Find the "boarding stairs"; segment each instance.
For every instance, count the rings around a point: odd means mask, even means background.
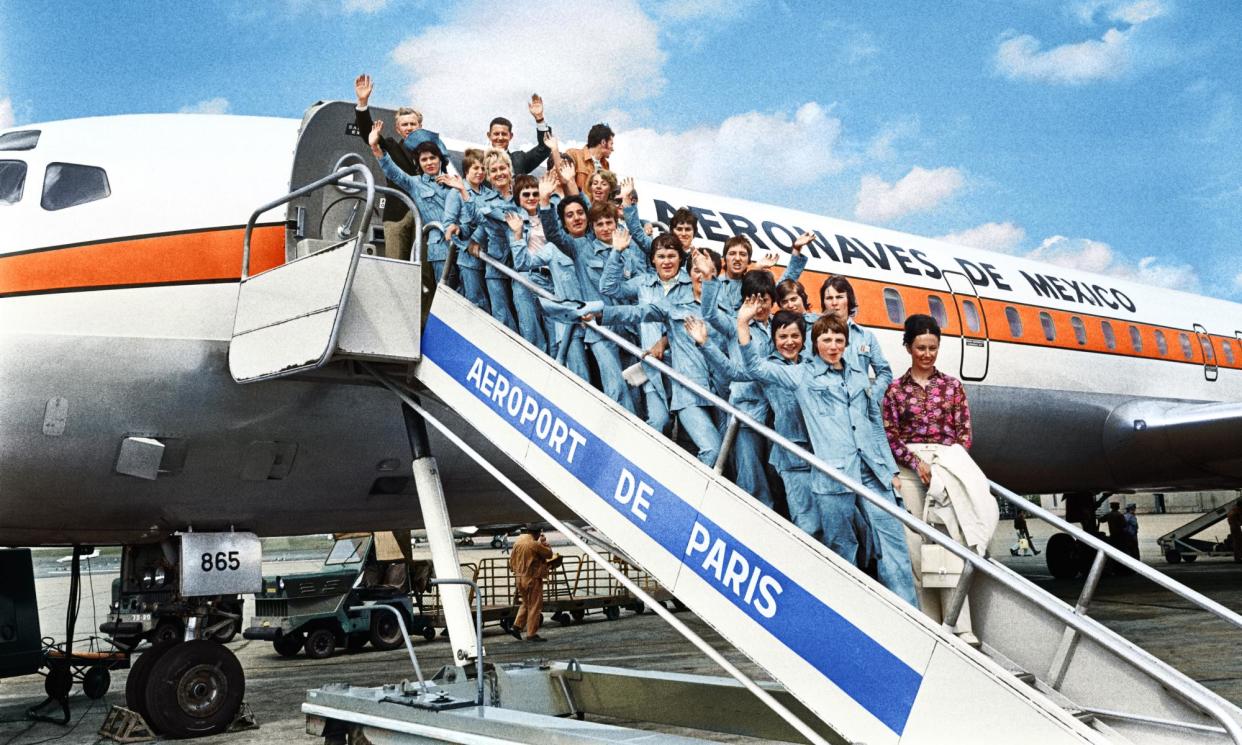
[[[902,510],[884,508],[961,560],[965,570],[948,614],[955,617],[968,590],[978,649],[968,645],[747,494],[444,285],[424,289],[417,257],[403,267],[368,266],[371,262],[398,263],[364,255],[361,237],[242,280],[229,366],[239,383],[287,377],[341,362],[368,370],[412,406],[429,394],[440,400],[578,515],[639,563],[664,587],[770,675],[813,719],[800,735],[813,741],[864,743],[1113,743],[1242,742],[1242,711],[1086,615],[1090,591],[1073,608],[1050,596],[993,559],[981,558]],[[882,506],[888,503],[717,399],[717,404]],[[1121,563],[1134,561],[1084,534],[1080,539],[1100,550],[1089,587],[1100,578],[1106,555]],[[1237,626],[1242,620],[1216,605],[1211,611]],[[676,378],[676,372],[648,358],[649,368]],[[1031,505],[1036,514],[1073,529]],[[600,333],[624,343],[604,326]]]

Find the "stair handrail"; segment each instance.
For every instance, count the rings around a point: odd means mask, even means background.
[[[365,237],[370,224],[376,189],[373,176],[369,168],[361,164],[354,164],[337,170],[330,174],[257,208],[249,217],[244,232],[241,280],[246,281],[250,276],[251,240],[256,221],[261,214],[331,184],[339,183],[351,174],[361,174],[366,188],[365,210],[362,223],[357,236]]]
[[[414,224],[414,241],[411,247],[411,262],[422,264],[425,250],[425,237],[422,226],[423,218],[411,196],[401,190],[385,185],[375,184],[374,188],[378,193],[399,198],[413,216]],[[333,168],[334,173],[351,164],[360,164],[365,167],[366,163],[360,155],[351,152],[343,155],[339,158]],[[343,190],[349,188],[357,190],[366,186],[350,182],[346,182],[336,185]]]
[[[1044,610],[1063,623],[1096,642],[1103,648],[1178,694],[1187,702],[1219,722],[1236,745],[1242,745],[1242,725],[1221,706],[1222,698],[1199,683],[1106,627],[1094,618],[1075,612],[1024,578],[976,553],[961,543],[873,492],[864,485],[758,421],[709,390],[650,355],[649,351],[635,345],[611,329],[592,320],[584,323],[661,374],[686,387],[762,435],[770,442],[784,448],[801,458],[813,468],[831,477],[911,529],[940,546],[963,561],[966,567],[959,584],[968,582],[971,571],[980,571]],[[537,296],[559,304],[569,303],[535,284],[507,265],[480,250],[478,258],[525,287]],[[1106,552],[1121,552],[1090,536]],[[1127,642],[1125,653],[1114,644],[1116,638]],[[1199,594],[1186,587],[1186,598]],[[457,249],[450,245],[450,256]],[[1175,580],[1165,578],[1167,582],[1178,584]]]

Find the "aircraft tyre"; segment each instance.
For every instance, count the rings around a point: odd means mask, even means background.
[[[1058,533],[1051,536],[1048,541],[1044,552],[1047,567],[1052,576],[1058,579],[1072,579],[1079,574],[1079,547],[1076,540],[1070,535],[1063,533]]]
[[[305,635],[300,631],[283,635],[273,642],[274,649],[280,656],[289,658],[297,655],[302,649],[305,639]]]
[[[160,644],[156,644],[141,652],[132,663],[126,679],[125,692],[126,708],[139,714],[146,721],[150,724],[146,696],[146,691],[151,669],[156,661],[165,653],[179,642],[167,642]]]
[[[305,652],[307,657],[311,659],[324,659],[330,657],[334,653],[336,644],[336,636],[332,630],[323,626],[313,629],[307,633],[305,641]]]
[[[393,614],[386,612],[377,613],[372,611],[369,632],[370,641],[373,647],[379,650],[393,650],[404,644],[401,625]]]
[[[245,679],[243,670],[235,655],[225,646],[209,640],[194,640],[173,646],[153,663],[146,686],[146,698],[150,715],[149,722],[159,733],[171,738],[199,737],[223,732],[235,719],[244,697]]]

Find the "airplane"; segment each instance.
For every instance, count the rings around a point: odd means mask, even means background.
[[[422,527],[411,476],[411,439],[400,402],[341,363],[295,378],[239,385],[230,377],[227,359],[238,295],[244,225],[252,211],[347,162],[367,163],[380,184],[384,179],[353,123],[353,104],[321,101],[298,120],[244,116],[126,115],[40,123],[0,130],[0,475],[0,546],[120,544],[132,559],[122,565],[135,581],[169,585],[178,568],[172,538],[243,531],[261,536]],[[896,372],[904,367],[900,325],[907,313],[930,312],[944,328],[940,368],[964,379],[974,417],[976,461],[993,479],[1022,494],[1242,487],[1242,304],[1131,282],[795,210],[639,181],[640,215],[664,223],[676,207],[689,206],[699,217],[698,245],[717,246],[732,235],[748,235],[758,253],[785,251],[803,230],[815,233],[803,282],[813,300],[828,273],[848,276],[859,298],[858,322],[873,329]],[[263,214],[255,231],[252,274],[277,266],[307,251],[305,240],[349,235],[362,201],[356,189],[332,188]],[[434,431],[430,437],[455,525],[485,525],[533,518]],[[565,509],[449,409],[427,396],[422,403],[557,515]],[[166,695],[148,690],[137,693],[139,705],[173,707]],[[239,667],[225,665],[224,686],[243,684]],[[224,651],[195,651],[214,664],[232,654]],[[187,735],[218,731],[231,720],[215,723]],[[456,160],[467,143],[447,141]]]

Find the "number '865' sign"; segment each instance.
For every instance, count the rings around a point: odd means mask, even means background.
[[[252,593],[261,590],[261,543],[253,533],[225,533],[181,533],[181,594],[187,597]]]

